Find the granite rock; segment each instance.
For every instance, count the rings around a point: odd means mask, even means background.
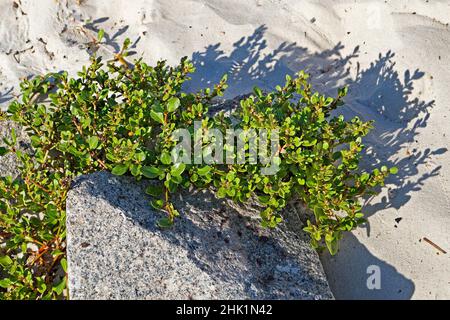
[[[12,129],[14,129],[17,137],[17,145],[22,151],[26,151],[30,150],[29,139],[24,129],[23,129],[18,125],[11,121],[0,121],[0,146],[4,146],[3,138],[11,139],[11,135]],[[18,166],[18,162],[16,156],[13,154],[9,154],[0,157],[0,176],[6,176],[11,175],[15,177],[19,174],[17,166]]]
[[[333,299],[317,253],[310,246],[306,236],[287,227],[295,223],[288,217],[281,227],[273,230],[262,229],[259,225],[258,208],[232,206],[224,201],[216,199],[210,191],[183,191],[173,196],[173,200],[181,215],[172,229],[160,230],[155,223],[163,215],[150,207],[150,198],[144,191],[149,182],[137,182],[131,177],[116,177],[104,171],[80,177],[73,184],[67,200],[67,236],[69,291],[71,299]]]

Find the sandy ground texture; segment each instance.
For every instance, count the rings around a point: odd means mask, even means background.
[[[59,1],[55,0],[0,0],[0,104],[4,108],[18,92],[20,78],[52,71],[68,70],[73,73],[88,60],[93,38],[99,29],[106,29],[106,40],[99,52],[105,56],[117,51],[124,38],[131,38],[136,58],[142,55],[149,63],[165,57],[172,64],[187,54],[198,67],[189,89],[202,87],[218,81],[224,73],[228,73],[230,81],[229,97],[250,91],[255,84],[268,89],[283,81],[285,74],[305,69],[312,74],[317,89],[331,93],[344,84],[350,85],[350,94],[343,112],[346,116],[358,115],[375,121],[376,130],[365,140],[369,150],[364,166],[378,165],[373,159],[399,168],[399,175],[389,178],[387,187],[366,205],[369,224],[344,238],[340,254],[332,258],[323,253],[322,258],[333,292],[337,298],[414,298],[439,299],[450,298],[450,253],[445,254],[426,241],[425,237],[445,251],[450,251],[450,158],[448,154],[450,131],[450,109],[448,84],[450,80],[450,0],[390,0],[384,1],[354,0],[319,1],[281,0],[200,0],[192,1],[170,0],[138,0],[134,1],[100,0]],[[380,269],[381,288],[369,290],[367,286],[368,271]]]

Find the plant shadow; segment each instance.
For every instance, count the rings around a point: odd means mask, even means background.
[[[125,25],[112,34],[107,32],[104,29],[103,32],[102,47],[111,53],[116,54],[120,52],[123,44],[118,42],[121,36],[125,34],[129,30],[129,25]],[[103,17],[87,23],[83,26],[88,30],[92,31],[95,36],[102,30],[101,25],[110,19],[107,17]],[[134,49],[139,42],[141,38],[140,36],[129,45],[129,49]],[[93,47],[88,44],[87,49],[90,54],[98,50],[98,47]],[[128,56],[132,56],[136,54],[136,52],[128,49]],[[111,48],[111,50],[108,49]]]
[[[332,256],[327,252],[321,253],[321,259],[324,269],[332,272],[332,277],[328,276],[328,280],[331,290],[337,299],[380,300],[407,300],[411,298],[415,290],[414,282],[408,279],[397,271],[393,266],[378,258],[372,253],[359,241],[355,235],[348,233],[341,241],[340,246],[340,250],[337,255]],[[371,284],[369,277],[375,274],[369,268],[374,266],[379,268],[379,288],[370,288],[367,283]]]
[[[219,82],[224,74],[228,74],[228,88],[225,94],[226,99],[251,92],[255,85],[267,90],[273,90],[276,85],[283,84],[287,74],[292,75],[295,71],[304,70],[311,74],[311,79],[315,85],[332,89],[336,88],[337,82],[346,78],[349,74],[349,69],[345,67],[353,58],[357,57],[358,46],[351,55],[342,56],[341,52],[345,47],[339,42],[334,48],[318,53],[311,54],[307,48],[300,47],[295,43],[284,42],[271,52],[263,53],[267,47],[267,42],[264,37],[267,27],[263,25],[255,30],[253,34],[247,37],[243,37],[233,44],[233,50],[228,55],[220,49],[220,43],[207,46],[203,51],[193,52],[191,59],[196,69],[191,80],[186,85],[186,90],[193,91],[207,87]],[[330,82],[333,86],[329,86]]]
[[[362,70],[358,61],[360,46],[355,47],[351,54],[343,55],[344,47],[340,42],[332,49],[319,52],[311,52],[307,49],[296,44],[284,42],[271,52],[263,54],[263,50],[268,46],[264,36],[267,29],[263,24],[250,36],[242,38],[234,44],[234,49],[228,54],[220,49],[220,43],[210,45],[203,50],[193,53],[191,59],[197,69],[185,89],[192,91],[210,86],[219,81],[224,73],[228,75],[228,97],[233,97],[251,92],[255,84],[266,90],[273,90],[275,86],[284,83],[286,74],[293,75],[296,71],[304,70],[311,75],[312,84],[316,90],[332,95],[336,94],[338,88],[349,85],[349,95],[346,100],[347,105],[338,111],[348,118],[358,116],[366,120],[375,120],[374,129],[365,140],[367,147],[361,164],[363,169],[371,170],[382,165],[399,167],[399,173],[388,178],[387,183],[395,186],[395,196],[375,204],[367,204],[364,212],[370,216],[379,210],[391,207],[398,209],[408,202],[411,197],[412,192],[419,191],[425,180],[435,177],[440,170],[440,165],[426,174],[420,175],[417,167],[425,163],[432,156],[441,155],[447,152],[446,148],[418,150],[417,148],[407,149],[416,143],[420,129],[426,127],[434,101],[424,101],[414,97],[414,83],[425,76],[420,70],[404,71],[403,79],[396,69],[394,59],[395,53],[389,51],[384,54],[380,53],[378,59]],[[356,61],[356,76],[352,77],[349,71]]]
[[[374,129],[365,139],[366,148],[361,164],[363,169],[372,170],[383,165],[400,168],[398,174],[389,176],[386,183],[390,186],[388,196],[376,201],[368,198],[364,208],[365,216],[369,217],[381,210],[389,208],[399,209],[410,200],[414,192],[420,191],[425,181],[437,176],[442,166],[436,166],[424,173],[420,173],[418,168],[427,163],[431,157],[445,154],[448,150],[444,148],[433,149],[429,148],[421,149],[416,145],[420,130],[426,127],[435,101],[425,101],[416,97],[415,84],[424,77],[424,72],[417,70],[406,70],[402,75],[396,69],[394,52],[380,53],[378,58],[367,67],[362,69],[358,61],[360,50],[358,46],[349,54],[344,54],[344,47],[340,42],[332,49],[319,52],[312,52],[294,43],[282,43],[274,51],[263,53],[267,46],[264,34],[268,28],[260,26],[252,35],[238,39],[230,53],[222,52],[220,43],[210,45],[203,50],[191,54],[196,71],[186,89],[193,91],[217,83],[224,73],[228,75],[229,83],[228,98],[251,92],[255,84],[266,90],[273,90],[276,85],[284,83],[286,73],[291,75],[300,70],[304,70],[310,74],[313,87],[319,91],[332,95],[336,94],[338,88],[348,84],[350,93],[346,100],[347,105],[337,112],[343,114],[348,118],[358,116],[366,120],[374,120]],[[354,235],[348,234],[344,240],[339,254],[359,270],[358,276],[367,278],[366,267],[372,264],[379,265],[388,276],[390,285],[383,291],[369,291],[364,284],[353,292],[353,298],[363,297],[388,298],[410,298],[414,291],[414,284],[386,263],[373,255],[357,239]],[[350,70],[356,66],[356,76],[351,76]],[[367,231],[370,236],[370,223],[367,223]]]
[[[13,95],[12,94],[13,90],[12,86],[10,89],[3,93],[0,92],[0,107],[3,104],[8,102],[13,99]]]
[[[431,157],[442,155],[447,152],[447,148],[440,148],[436,149],[426,148],[422,150],[416,146],[419,135],[420,129],[426,127],[435,101],[425,101],[413,97],[414,89],[414,82],[424,77],[424,73],[417,69],[413,72],[406,70],[402,78],[395,68],[394,53],[390,51],[382,55],[365,70],[358,69],[356,79],[347,81],[352,91],[351,96],[350,110],[355,114],[363,118],[375,120],[375,128],[366,139],[367,149],[361,165],[368,170],[372,170],[381,165],[399,168],[398,174],[389,176],[385,182],[393,187],[389,189],[388,197],[383,197],[380,202],[368,202],[363,210],[368,218],[380,210],[390,208],[399,209],[410,200],[413,192],[420,191],[425,181],[438,175],[442,166],[436,166],[423,174],[419,174],[419,167],[426,164]],[[372,159],[377,159],[376,164]]]
[[[366,120],[375,120],[375,128],[364,140],[368,147],[362,159],[362,167],[368,171],[383,165],[399,167],[399,173],[388,178],[387,183],[393,187],[387,196],[378,201],[368,201],[363,209],[368,217],[383,209],[390,208],[399,209],[409,201],[413,193],[421,190],[424,182],[437,176],[442,167],[438,166],[425,173],[420,173],[417,167],[424,164],[433,156],[442,155],[449,150],[443,148],[422,150],[414,146],[418,138],[420,129],[426,127],[435,101],[424,101],[415,97],[415,83],[425,76],[420,70],[406,70],[402,76],[396,69],[393,52],[380,53],[378,58],[367,67],[363,68],[357,62],[360,50],[358,46],[353,49],[350,54],[344,54],[344,46],[340,43],[328,50],[313,52],[294,43],[284,42],[271,52],[267,52],[268,45],[264,35],[267,29],[264,25],[256,29],[252,35],[240,39],[234,43],[232,51],[228,53],[222,50],[220,43],[208,45],[204,50],[193,53],[191,58],[197,70],[184,88],[192,92],[219,82],[223,75],[227,73],[229,87],[225,97],[230,98],[250,92],[256,84],[265,90],[272,90],[275,86],[284,82],[286,74],[293,74],[297,71],[304,70],[310,74],[313,87],[324,93],[335,95],[338,88],[348,84],[350,93],[347,99],[347,104],[339,112],[348,118],[356,115]],[[413,282],[405,277],[388,264],[375,256],[352,234],[347,234],[343,241],[339,257],[347,261],[345,265],[352,265],[352,273],[347,270],[332,270],[339,273],[332,278],[354,282],[355,290],[341,298],[391,298],[408,299],[413,295],[415,286]],[[368,290],[364,281],[367,277],[366,270],[369,265],[379,265],[391,283],[383,291]],[[191,257],[203,268],[211,268],[211,263],[217,259],[222,259],[222,250],[208,253],[200,260],[195,256]],[[258,263],[249,258],[250,276],[257,276],[259,268]],[[106,42],[119,51],[114,36],[106,35]],[[216,231],[196,230],[195,232],[210,238]],[[193,233],[181,229],[183,238],[189,239],[193,238]],[[229,230],[239,229],[240,223],[233,222]],[[183,241],[175,236],[172,240],[183,245]],[[356,76],[351,76],[351,70],[356,65]],[[138,220],[142,218],[130,213],[131,217]],[[259,243],[259,239],[252,239],[250,243]],[[195,230],[194,226],[187,226],[188,230]],[[329,281],[332,287],[339,284]],[[88,26],[98,32],[98,27]],[[205,211],[216,212],[211,207]],[[283,253],[279,254],[278,259],[283,259]],[[356,277],[346,278],[353,273]],[[184,214],[190,214],[186,208]],[[195,240],[191,245],[197,246]],[[370,222],[367,230],[370,232]]]

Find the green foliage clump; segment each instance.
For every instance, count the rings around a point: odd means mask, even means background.
[[[255,199],[266,208],[261,213],[262,226],[275,227],[282,219],[282,210],[291,200],[301,200],[311,209],[315,217],[304,230],[311,234],[311,243],[315,248],[325,244],[332,253],[336,253],[343,232],[351,230],[364,221],[359,199],[384,182],[385,176],[397,170],[385,168],[365,173],[358,168],[363,146],[361,138],[369,132],[372,124],[356,118],[346,121],[343,116],[334,116],[330,113],[343,104],[346,89],[341,89],[335,99],[312,91],[307,74],[301,72],[294,78],[287,76],[285,86],[278,86],[274,92],[264,93],[256,87],[253,96],[242,100],[229,117],[222,112],[212,115],[208,110],[212,100],[226,89],[226,76],[216,86],[193,93],[184,92],[182,87],[194,70],[193,65],[184,57],[177,67],[168,66],[164,60],[151,67],[139,59],[131,66],[125,59],[129,40],[122,51],[104,65],[101,58],[92,57],[90,65],[79,72],[77,78],[70,78],[67,73],[51,74],[24,81],[21,85],[21,100],[14,101],[2,118],[15,122],[25,129],[31,141],[32,152],[23,152],[18,148],[14,132],[11,140],[5,139],[0,154],[16,153],[21,174],[17,179],[0,177],[0,241],[6,244],[0,248],[0,298],[27,299],[49,299],[61,297],[66,287],[66,276],[58,274],[58,270],[66,270],[65,249],[65,201],[71,182],[77,176],[105,169],[116,175],[132,174],[138,180],[144,178],[159,181],[146,191],[152,196],[152,206],[168,214],[158,222],[160,227],[170,227],[179,213],[170,201],[170,194],[187,187],[210,188],[220,197],[228,197],[240,203]],[[226,164],[187,164],[173,161],[173,151],[179,142],[172,137],[177,129],[185,128],[193,138],[196,134],[193,125],[195,121],[201,121],[200,131],[204,133],[216,128],[223,132],[253,129],[279,130],[280,146],[271,159],[280,168],[274,175],[262,175],[260,169],[271,165],[253,162]],[[208,145],[202,145],[203,153],[208,153]],[[225,151],[232,145],[225,145]]]

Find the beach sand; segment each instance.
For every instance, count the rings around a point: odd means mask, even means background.
[[[3,110],[18,93],[20,79],[28,76],[64,70],[73,74],[88,61],[93,39],[100,28],[106,30],[105,42],[98,51],[106,58],[118,50],[125,37],[131,38],[135,58],[142,56],[149,64],[163,58],[173,65],[184,55],[192,59],[197,69],[188,88],[192,90],[217,82],[224,73],[229,73],[229,87],[227,98],[249,92],[255,84],[269,90],[284,80],[285,75],[304,69],[311,73],[315,88],[334,95],[339,87],[348,84],[351,91],[342,112],[347,118],[356,115],[375,121],[375,129],[365,141],[368,148],[364,163],[366,169],[383,164],[399,167],[399,175],[389,178],[381,193],[366,204],[368,224],[345,237],[338,256],[321,255],[335,298],[434,299],[450,299],[450,253],[444,254],[422,239],[427,238],[446,251],[450,251],[450,121],[450,1],[400,0],[382,1],[356,0],[348,1],[224,0],[196,1],[166,0],[138,0],[134,1],[100,0],[59,1],[55,0],[0,0],[0,106]],[[369,290],[366,285],[369,265],[379,266],[381,273],[381,290]]]

